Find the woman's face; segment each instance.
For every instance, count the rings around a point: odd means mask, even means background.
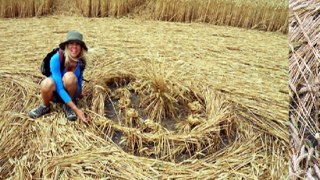
[[[79,43],[75,42],[70,42],[67,44],[67,48],[71,57],[74,58],[78,58],[81,52],[81,45]]]

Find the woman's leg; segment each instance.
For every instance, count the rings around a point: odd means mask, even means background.
[[[53,93],[56,89],[55,85],[54,80],[50,78],[47,78],[42,81],[40,87],[41,85],[41,96],[43,101],[43,105],[48,106],[49,106],[49,104],[52,99],[53,95]]]
[[[41,116],[50,112],[50,108],[49,103],[52,98],[54,92],[56,88],[55,89],[55,84],[52,78],[47,78],[43,80],[40,85],[41,89],[40,87],[41,96],[43,101],[43,104],[42,104],[36,108],[29,112],[29,117],[33,118],[37,118]]]
[[[77,78],[73,72],[67,72],[63,77],[63,81],[64,87],[68,93],[70,97],[74,100],[74,96],[76,92],[78,85]],[[78,118],[77,117],[75,113],[68,105],[64,104],[63,109],[66,116],[68,120],[73,121],[74,121]],[[74,103],[76,102],[74,101],[73,101]]]
[[[62,80],[63,82],[64,87],[68,93],[71,98],[73,98],[77,89],[78,85],[78,81],[77,78],[73,72],[68,72],[66,73],[65,73]]]

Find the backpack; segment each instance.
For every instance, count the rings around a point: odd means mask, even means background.
[[[60,48],[56,48],[49,52],[43,60],[40,69],[42,74],[48,77],[51,75],[50,68],[50,61],[53,55],[54,55],[58,52],[59,52],[60,62],[60,72],[62,72],[64,70],[65,66],[65,59],[63,50],[60,49]],[[85,64],[81,62],[83,61],[80,58],[80,70],[81,74],[83,72],[85,68]]]

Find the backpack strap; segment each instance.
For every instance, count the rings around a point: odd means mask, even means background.
[[[65,66],[65,62],[64,51],[63,50],[59,48],[58,53],[59,53],[60,61],[60,72],[62,72],[64,70]]]
[[[84,62],[83,64],[83,61],[80,57],[79,61],[80,65],[80,70],[82,73],[85,69],[85,65],[86,66]]]
[[[80,58],[80,62],[79,60],[80,66],[80,71],[82,75],[85,69],[86,65],[87,64],[83,63],[83,59]],[[86,82],[89,82],[89,80],[84,79],[84,77],[81,79]]]

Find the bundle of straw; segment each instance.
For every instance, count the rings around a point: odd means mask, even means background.
[[[289,43],[290,52],[289,61],[289,85],[291,90],[290,94],[291,98],[290,111],[289,119],[290,119],[291,142],[293,143],[293,150],[291,153],[290,176],[293,178],[297,177],[310,178],[320,178],[319,167],[319,163],[313,158],[318,158],[319,151],[318,146],[317,133],[319,133],[319,77],[319,55],[318,50],[320,46],[319,42],[320,38],[319,33],[320,20],[319,15],[319,1],[292,1],[290,3],[290,20]]]

